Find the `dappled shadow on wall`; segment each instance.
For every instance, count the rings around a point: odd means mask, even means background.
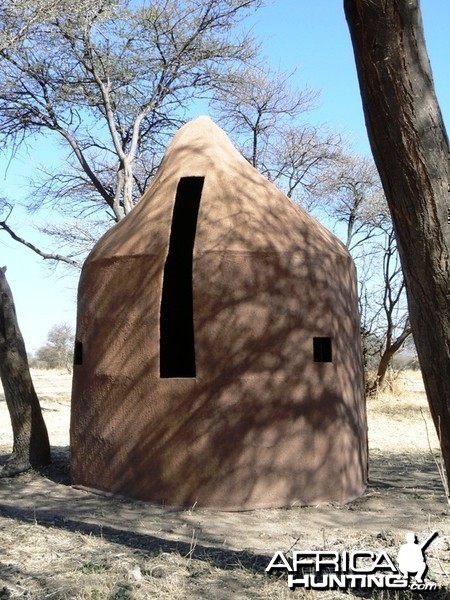
[[[346,502],[363,492],[367,476],[367,439],[354,268],[348,253],[334,237],[263,178],[233,148],[223,132],[207,119],[198,119],[181,130],[169,148],[154,182],[135,210],[99,242],[87,261],[80,282],[71,428],[72,479],[77,484],[175,506],[194,505],[233,510],[323,502]]]

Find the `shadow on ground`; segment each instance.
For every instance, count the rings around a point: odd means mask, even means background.
[[[205,561],[211,566],[229,570],[241,568],[261,575],[276,550],[307,549],[342,546],[347,547],[375,538],[387,539],[386,532],[396,532],[402,537],[410,529],[419,532],[434,528],[446,536],[450,530],[449,512],[438,471],[431,455],[392,453],[388,455],[372,453],[370,464],[371,479],[365,494],[358,499],[344,506],[323,505],[315,507],[299,507],[230,513],[217,511],[198,510],[194,507],[178,510],[120,497],[110,497],[72,488],[69,484],[69,447],[55,445],[52,449],[53,464],[38,473],[32,471],[10,479],[0,479],[0,516],[24,523],[39,524],[50,531],[55,528],[70,532],[81,533],[128,547],[149,557],[162,553],[176,553]],[[5,462],[9,455],[1,454],[0,465]],[[360,592],[361,597],[367,597],[366,593]]]
[[[349,532],[361,530],[378,533],[385,530],[420,531],[429,526],[439,529],[441,523],[448,520],[449,509],[436,465],[431,455],[392,453],[385,455],[372,453],[370,464],[370,481],[366,491],[361,497],[345,505],[322,505],[314,507],[297,507],[239,512],[222,512],[190,507],[181,510],[126,498],[103,495],[72,488],[69,484],[69,447],[52,447],[53,462],[40,473],[30,472],[8,479],[0,479],[0,515],[26,520],[31,519],[44,523],[65,523],[86,532],[110,531],[112,535],[133,536],[135,532],[155,537],[159,544],[190,543],[194,530],[197,540],[211,547],[271,551],[291,547],[293,540],[300,539],[303,546],[322,531],[333,532]],[[5,462],[7,455],[0,456],[0,464]]]

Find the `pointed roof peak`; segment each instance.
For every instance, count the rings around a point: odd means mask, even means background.
[[[179,132],[186,131],[196,128],[195,129],[199,128],[206,129],[216,128],[221,130],[220,126],[216,124],[214,120],[210,116],[206,115],[201,115],[187,122],[180,128]]]
[[[180,179],[202,177],[204,182],[195,243],[201,251],[282,253],[303,251],[306,246],[315,248],[314,252],[321,256],[326,253],[347,255],[347,251],[337,239],[302,208],[296,205],[271,182],[255,169],[236,148],[226,133],[209,116],[200,116],[181,127],[172,139],[151,184],[134,210],[103,238],[103,243],[97,246],[91,257],[148,254],[156,255],[165,249],[170,232],[175,199]]]
[[[213,120],[209,115],[199,115],[199,116],[187,122],[182,128],[195,125],[200,125],[205,124],[214,125],[215,127],[219,127]]]
[[[202,115],[188,122],[180,128],[173,138],[168,147],[167,152],[180,145],[188,145],[192,147],[198,145],[203,148],[212,145],[225,145],[228,151],[230,151],[241,156],[224,130],[218,125],[207,115]]]

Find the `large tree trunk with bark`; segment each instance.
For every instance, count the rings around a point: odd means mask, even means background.
[[[439,435],[447,475],[450,479],[450,227],[448,220],[450,170],[448,140],[440,110],[435,95],[431,71],[425,45],[420,9],[418,0],[344,0],[346,16],[351,34],[369,138],[391,212],[406,283],[410,320],[432,416]]]
[[[0,268],[0,375],[11,420],[13,432],[13,451],[6,464],[0,472],[0,476],[10,476],[24,471],[32,467],[39,467],[50,463],[50,449],[47,431],[42,415],[38,399],[31,379],[24,342],[18,324],[12,294],[5,275],[6,268]]]

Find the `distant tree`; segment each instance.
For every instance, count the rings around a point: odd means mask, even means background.
[[[17,321],[13,297],[5,275],[6,267],[0,269],[0,375],[11,420],[13,432],[13,451],[0,473],[0,476],[11,476],[31,468],[45,465],[50,462],[50,449],[47,431],[42,415],[38,399],[30,375],[25,345]]]
[[[420,9],[418,0],[343,0],[352,40],[369,138],[392,217],[406,285],[410,320],[431,412],[440,442],[448,480],[450,480],[450,305],[449,142],[435,93],[430,65],[426,50]]]
[[[367,158],[356,155],[341,153],[335,162],[334,167],[329,173],[322,194],[318,202],[319,215],[323,213],[334,220],[339,231],[340,236],[346,246],[356,259],[361,253],[366,256],[368,251],[367,243],[383,235],[383,233],[391,229],[391,220],[379,177],[373,161]]]
[[[242,153],[253,166],[274,183],[289,197],[306,205],[308,196],[317,193],[328,177],[328,173],[342,153],[342,141],[340,135],[329,132],[325,126],[313,126],[300,122],[301,116],[315,106],[319,93],[307,87],[299,89],[291,85],[291,74],[280,71],[273,72],[266,66],[254,66],[241,69],[232,74],[228,80],[220,85],[213,93],[212,106],[216,118],[228,131]]]
[[[380,343],[378,354],[379,358],[374,379],[367,381],[367,392],[371,394],[382,388],[388,368],[392,363],[394,357],[402,348],[412,333],[404,296],[405,285],[397,251],[394,232],[391,228],[384,236],[384,245],[381,253],[382,259],[382,268],[381,272],[382,282],[379,286],[380,291],[378,295],[366,295],[366,302],[372,311],[371,332],[381,332]]]
[[[219,121],[240,143],[241,152],[253,166],[262,172],[266,172],[265,157],[286,123],[294,123],[298,116],[312,107],[317,97],[317,93],[309,88],[295,89],[289,85],[290,75],[282,72],[273,72],[267,66],[253,65],[233,72],[227,81],[221,82],[213,94],[212,105]]]
[[[70,371],[72,366],[73,360],[74,333],[72,327],[66,324],[60,324],[52,327],[48,335],[46,344],[39,348],[36,353],[36,360],[38,364],[43,366],[48,369],[52,369],[65,368]]]
[[[287,196],[307,209],[313,210],[316,203],[317,197],[323,199],[330,190],[330,184],[342,160],[345,145],[341,135],[330,130],[324,125],[314,126],[302,123],[292,123],[287,125],[275,133],[270,148],[270,155],[266,159],[266,176],[280,188]]]
[[[325,195],[318,203],[319,214],[324,214],[336,223],[336,232],[344,242],[355,261],[357,268],[359,301],[363,350],[366,373],[367,392],[372,393],[382,386],[388,368],[394,356],[401,348],[411,333],[405,296],[404,280],[398,256],[391,218],[378,174],[373,161],[363,157],[343,155],[329,176]],[[373,369],[376,373],[373,378],[369,374]]]

